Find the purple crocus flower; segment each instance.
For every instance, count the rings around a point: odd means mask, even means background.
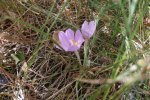
[[[89,21],[91,22],[84,21],[84,23],[82,25],[81,31],[83,36],[85,39],[89,39],[94,33],[96,29],[96,22],[94,21]]]
[[[58,34],[60,45],[65,51],[77,51],[79,48],[80,50],[80,48],[82,44],[85,40],[84,40],[82,35],[80,31],[81,30],[77,30],[75,34],[74,31],[70,30],[72,29],[68,29],[64,32],[62,31],[61,30]]]

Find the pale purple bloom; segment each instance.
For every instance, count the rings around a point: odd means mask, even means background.
[[[72,29],[68,29],[64,32],[62,31],[61,30],[58,34],[60,45],[65,51],[77,51],[79,48],[80,50],[80,48],[82,44],[85,40],[84,40],[82,35],[80,31],[81,30],[77,30],[75,34],[74,31],[70,30]]]
[[[89,39],[91,36],[92,38],[92,36],[94,33],[96,29],[96,22],[94,21],[89,21],[91,22],[84,21],[84,23],[82,25],[81,31],[83,36],[85,39]]]

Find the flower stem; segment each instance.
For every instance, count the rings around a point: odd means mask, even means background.
[[[83,66],[88,66],[88,40],[86,40],[84,44],[84,59]]]
[[[75,51],[75,55],[76,55],[80,65],[82,65],[79,53],[78,51]]]

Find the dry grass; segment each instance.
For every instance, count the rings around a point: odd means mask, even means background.
[[[128,37],[129,41],[127,41],[128,31],[126,37],[126,25],[124,22],[124,13],[130,13],[126,10],[123,14],[118,4],[113,4],[112,2],[103,0],[93,0],[93,2],[89,0],[73,0],[66,2],[66,0],[42,0],[2,0],[0,3],[0,71],[2,75],[6,76],[5,78],[0,76],[0,80],[9,80],[5,85],[6,90],[1,92],[3,84],[0,87],[0,99],[4,100],[15,99],[17,97],[17,93],[24,96],[25,100],[50,100],[48,99],[57,100],[71,100],[88,99],[92,100],[97,99],[116,99],[118,95],[122,94],[121,98],[124,100],[136,95],[135,98],[139,99],[148,98],[149,94],[149,60],[144,60],[149,58],[149,21],[144,22],[148,15],[144,14],[140,15],[140,10],[142,7],[138,4],[139,9],[138,9],[133,17],[133,20],[135,27],[131,27],[131,30],[137,30],[135,34]],[[62,51],[54,47],[55,40],[53,40],[52,35],[55,32],[69,28],[75,29],[80,28],[84,20],[93,20],[95,19],[98,21],[96,33],[89,43],[89,54],[90,66],[81,66],[78,61],[74,53]],[[132,65],[141,66],[133,73],[128,71]],[[83,46],[79,52],[82,62],[84,58]],[[143,49],[136,48],[131,41],[132,41],[136,44],[142,45]],[[128,82],[124,82],[123,78],[128,81],[129,77],[132,80],[130,85]],[[144,59],[140,64],[137,63],[140,58]],[[129,52],[128,49],[126,43],[129,43],[130,47]],[[146,1],[138,1],[146,5]],[[139,75],[140,79],[136,77],[130,77],[133,76]],[[132,96],[126,95],[130,92]],[[127,8],[127,4],[125,4],[124,8]],[[137,16],[141,20],[136,19]],[[129,90],[135,91],[133,93]],[[139,89],[135,89],[137,86]],[[17,100],[23,100],[22,98]]]

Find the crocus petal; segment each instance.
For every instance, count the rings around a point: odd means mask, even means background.
[[[89,31],[89,28],[88,23],[89,22],[85,21],[84,22],[82,25],[81,30],[87,32]],[[88,35],[88,34],[87,33],[87,35]]]
[[[77,44],[78,48],[80,48],[80,47],[85,40],[84,40],[81,32],[79,31],[81,30],[77,30],[75,36],[75,41],[77,41],[78,45]]]
[[[74,38],[74,42],[76,42],[76,45],[71,45],[69,49],[67,50],[70,51],[75,51],[79,50],[81,46],[84,41],[83,37],[80,31],[81,30],[77,30]]]
[[[82,25],[81,29],[83,36],[85,39],[89,39],[94,33],[96,28],[96,24],[95,21],[91,21],[91,22],[84,21],[84,23]]]
[[[77,51],[79,48],[76,46],[70,46],[68,49],[68,51]]]
[[[91,21],[89,24],[89,27],[91,31],[92,36],[93,34],[94,33],[96,29],[96,25],[95,21]]]
[[[81,28],[82,34],[84,38],[90,38],[89,34],[89,30],[88,23],[87,21],[83,21],[85,22],[83,23]]]
[[[89,22],[85,21],[84,22],[82,25],[82,30],[87,30],[88,28],[88,23]]]
[[[67,38],[71,40],[72,39],[74,39],[74,31],[70,29],[67,29],[65,33],[67,37]]]
[[[58,34],[61,47],[66,51],[68,50],[69,46],[70,46],[69,41],[66,35],[63,31],[60,31],[59,34]]]
[[[70,30],[72,29],[67,29],[65,33],[62,31],[61,30],[58,34],[60,46],[66,51],[78,51],[76,50],[80,49],[81,46],[84,41],[84,39],[81,32],[79,31],[81,30],[77,30],[75,34],[74,31]]]

